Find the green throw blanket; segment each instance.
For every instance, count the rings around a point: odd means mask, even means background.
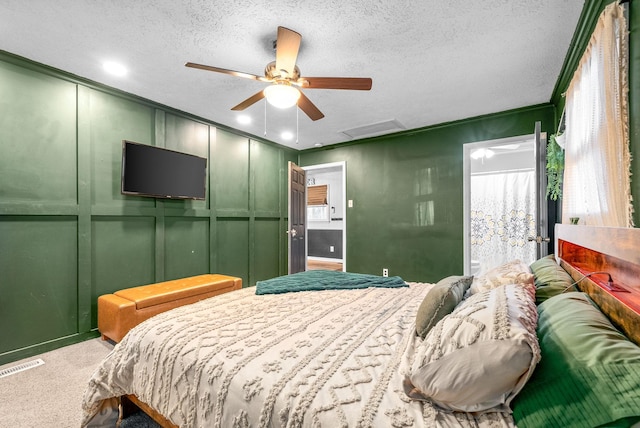
[[[256,295],[286,293],[290,292],[324,290],[349,289],[359,289],[373,287],[395,288],[408,286],[399,276],[389,277],[383,277],[374,275],[351,273],[336,271],[314,270],[279,277],[263,281],[258,281],[256,285]]]

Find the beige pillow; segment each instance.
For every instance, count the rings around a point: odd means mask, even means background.
[[[529,266],[520,260],[514,260],[494,268],[481,275],[475,277],[470,288],[470,294],[475,294],[480,292],[489,290],[495,287],[508,284],[534,284],[534,276],[531,272]]]
[[[461,302],[465,293],[471,284],[473,276],[450,276],[441,280],[434,286],[429,291],[422,302],[418,310],[416,317],[416,334],[423,339],[432,327],[445,316],[452,312],[457,305]]]
[[[534,299],[534,286],[510,284],[476,294],[463,301],[452,313],[444,317],[428,334],[423,342],[418,345],[410,374],[405,381],[405,391],[411,398],[429,401],[446,410],[469,412],[510,412],[509,403],[528,380],[540,358],[540,353],[536,333],[537,314]]]

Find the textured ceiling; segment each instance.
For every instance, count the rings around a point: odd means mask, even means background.
[[[3,0],[0,4],[0,49],[40,62],[260,137],[272,141],[299,149],[345,142],[362,136],[395,132],[541,103],[549,101],[583,5],[584,0],[416,0],[400,1],[378,0],[273,1],[225,0]],[[297,109],[278,110],[270,106],[265,113],[264,100],[239,113],[229,109],[265,87],[266,83],[185,67],[187,61],[261,75],[267,63],[276,59],[272,45],[278,25],[287,27],[302,34],[302,43],[297,62],[303,76],[352,77],[372,77],[372,91],[354,91],[309,89],[304,92],[326,117],[314,122]],[[120,61],[130,70],[124,78],[106,75],[101,66],[104,60]],[[236,121],[241,113],[252,116],[252,124],[242,125]],[[292,140],[282,139],[281,132],[289,130],[295,135]]]

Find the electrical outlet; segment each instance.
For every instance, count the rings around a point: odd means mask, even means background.
[[[329,250],[330,252],[334,252],[335,250],[334,246],[330,246]]]
[[[348,207],[351,208],[353,207],[353,200],[348,200]]]
[[[388,270],[387,268],[383,268],[382,272],[382,276],[384,277],[388,277]]]

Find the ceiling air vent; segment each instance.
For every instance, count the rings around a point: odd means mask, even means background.
[[[406,129],[401,123],[394,119],[391,120],[375,123],[343,131],[340,132],[352,139],[356,139],[368,137],[402,131],[402,130]]]

